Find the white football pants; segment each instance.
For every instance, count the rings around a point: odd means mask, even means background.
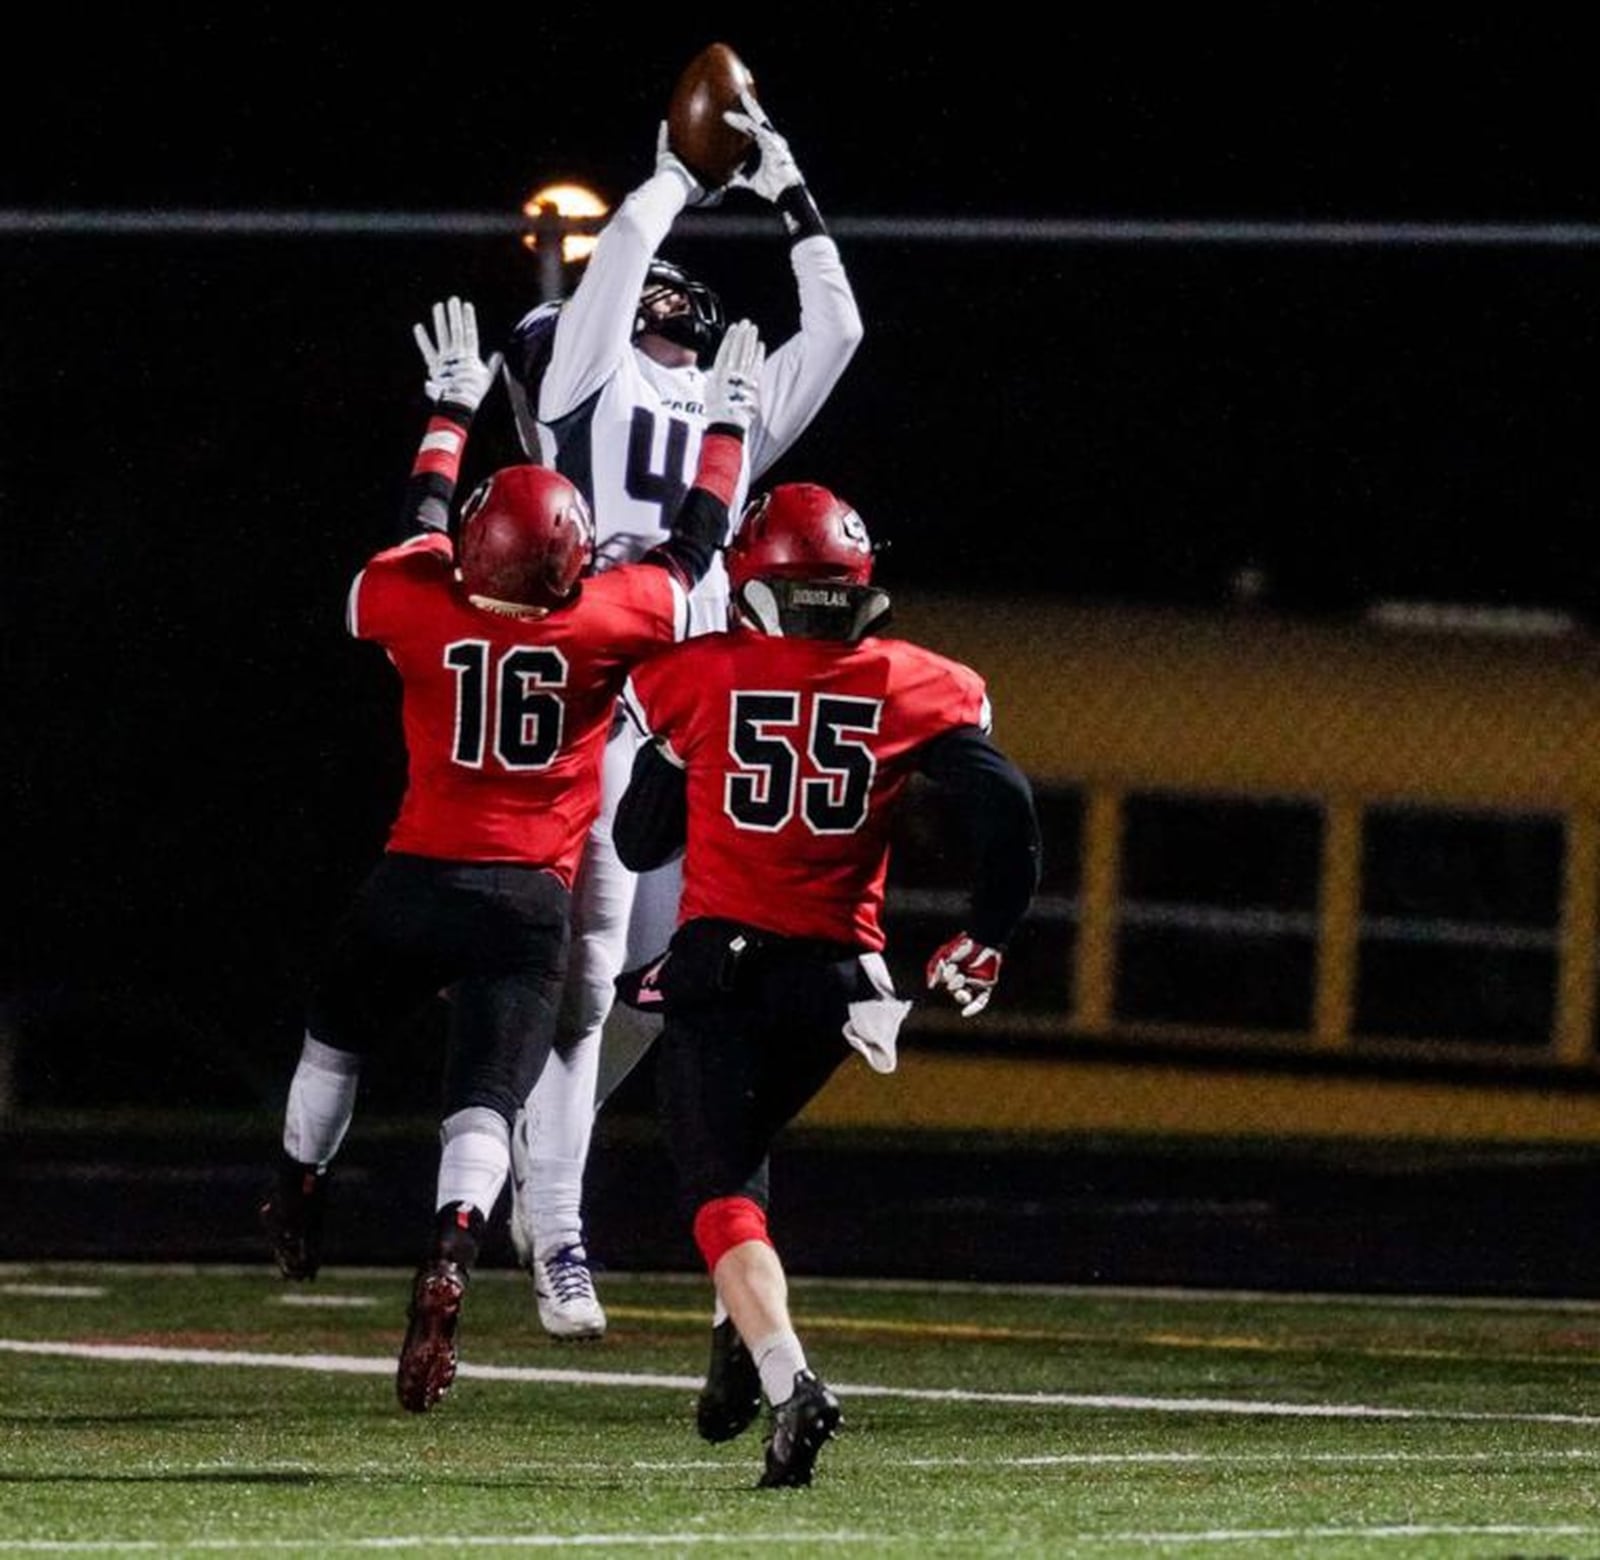
[[[660,1031],[661,1019],[614,1003],[616,975],[650,961],[665,950],[674,930],[681,891],[681,860],[643,874],[632,874],[616,857],[610,824],[642,738],[632,726],[622,722],[607,743],[602,766],[601,810],[591,831],[574,886],[572,913],[573,939],[555,1040],[547,1062],[514,1126],[512,1146],[512,1238],[523,1264],[582,1240],[582,1184],[596,1112],[643,1056]]]

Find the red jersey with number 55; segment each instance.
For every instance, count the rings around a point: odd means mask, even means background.
[[[570,887],[589,827],[599,810],[599,761],[623,681],[636,662],[681,638],[687,623],[687,596],[671,570],[648,563],[624,567],[585,580],[576,602],[538,620],[497,615],[471,606],[455,580],[450,542],[439,533],[426,533],[374,557],[357,577],[350,592],[346,625],[354,636],[382,645],[400,675],[408,769],[406,790],[386,847],[391,851],[461,861],[505,861],[547,868]]]
[[[881,918],[893,812],[915,768],[915,753],[927,741],[957,726],[991,727],[985,682],[971,668],[904,640],[871,637],[855,642],[771,636],[739,629],[693,638],[634,670],[624,694],[631,714],[660,743],[663,756],[686,769],[687,834],[680,922],[705,915],[744,921],[781,935],[825,939],[879,951],[886,943]]]

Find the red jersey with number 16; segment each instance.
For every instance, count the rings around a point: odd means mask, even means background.
[[[589,827],[599,811],[599,761],[622,684],[635,663],[681,638],[687,624],[687,594],[670,569],[650,564],[628,565],[585,580],[577,600],[542,619],[501,616],[471,606],[455,580],[450,542],[439,533],[426,533],[374,557],[352,584],[346,621],[352,635],[382,645],[402,680],[402,717],[408,764],[407,786],[387,849],[448,860],[513,862],[547,868],[570,887]]]
[[[632,716],[660,742],[663,756],[686,770],[687,834],[680,922],[704,915],[739,920],[785,936],[819,938],[879,951],[886,944],[881,919],[893,811],[914,771],[917,749],[957,726],[991,727],[985,683],[973,669],[906,641],[871,636],[858,642],[772,636],[740,629],[691,639],[634,670],[625,695]]]

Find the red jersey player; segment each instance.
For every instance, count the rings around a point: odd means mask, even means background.
[[[881,920],[892,816],[915,772],[945,786],[966,808],[976,849],[969,922],[928,960],[927,982],[972,1016],[985,1006],[1000,974],[1003,949],[1038,887],[1041,839],[1028,780],[992,743],[986,684],[972,668],[883,633],[889,598],[871,584],[872,546],[858,514],[824,487],[791,482],[749,504],[726,554],[734,619],[729,631],[692,638],[635,669],[623,693],[626,707],[647,736],[616,815],[615,840],[624,864],[642,870],[683,849],[684,886],[678,927],[667,952],[627,994],[631,1002],[658,1005],[666,1020],[657,1058],[663,1132],[673,1156],[681,1204],[729,1319],[714,1328],[711,1363],[697,1409],[700,1434],[711,1441],[731,1440],[756,1418],[763,1392],[773,1408],[762,1486],[803,1486],[842,1416],[837,1398],[810,1370],[787,1309],[785,1275],[767,1229],[767,1165],[772,1141],[855,1048],[878,1072],[894,1069],[898,1028],[909,1005],[894,995]]]
[[[730,327],[708,382],[708,427],[694,484],[668,537],[637,563],[593,576],[594,531],[586,500],[568,480],[546,466],[512,465],[493,473],[463,505],[453,540],[445,529],[468,428],[496,369],[479,358],[474,309],[454,299],[434,309],[435,340],[417,326],[434,407],[413,470],[407,518],[422,531],[371,559],[349,592],[350,633],[382,647],[399,674],[409,779],[385,852],[343,917],[311,997],[303,1049],[288,1092],[279,1177],[261,1212],[275,1259],[288,1279],[315,1276],[328,1171],[351,1119],[360,1072],[422,1004],[448,991],[450,1022],[433,1239],[415,1280],[396,1383],[401,1405],[417,1413],[433,1406],[454,1381],[460,1308],[486,1220],[509,1175],[511,1123],[548,1056],[568,953],[571,886],[586,835],[600,807],[599,764],[622,681],[631,666],[684,634],[689,594],[723,541],[764,351],[749,321]]]

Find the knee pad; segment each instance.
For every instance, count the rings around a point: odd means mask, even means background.
[[[703,1204],[696,1213],[693,1223],[694,1238],[709,1272],[714,1271],[721,1258],[732,1248],[747,1241],[756,1240],[771,1246],[765,1211],[749,1197],[730,1196],[714,1199]]]

